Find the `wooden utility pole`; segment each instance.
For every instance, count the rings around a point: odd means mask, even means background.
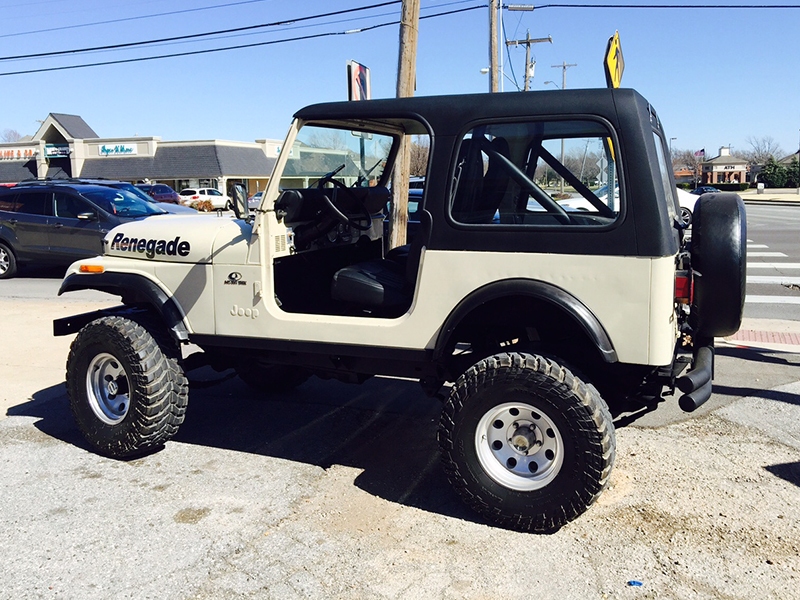
[[[497,16],[498,0],[490,0],[489,5],[489,35],[489,39],[490,83],[490,92],[494,93],[499,91],[498,47],[497,26]]]
[[[507,46],[526,45],[525,72],[524,91],[530,91],[529,82],[533,75],[530,60],[530,48],[531,44],[538,43],[548,42],[552,44],[552,39],[551,35],[546,38],[539,38],[531,39],[530,35],[528,30],[526,33],[526,40],[505,41]]]
[[[397,98],[414,96],[416,78],[416,59],[420,4],[420,0],[402,0],[397,85]],[[402,139],[392,177],[392,217],[390,221],[390,248],[400,246],[406,243],[410,165],[410,139],[407,134]]]
[[[562,68],[562,85],[561,89],[564,90],[566,89],[566,72],[567,68],[574,67],[578,64],[568,64],[563,60],[561,65],[552,65],[551,68]],[[564,160],[564,140],[562,137],[561,144],[561,155],[560,160],[563,166]],[[565,182],[563,177],[561,177],[560,182],[560,191],[563,195],[564,192]],[[613,198],[613,195],[608,197]]]

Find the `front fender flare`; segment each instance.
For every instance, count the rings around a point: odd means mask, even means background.
[[[62,283],[58,293],[59,296],[66,292],[92,289],[119,296],[125,305],[147,305],[153,308],[161,317],[174,339],[179,342],[186,342],[189,338],[189,331],[185,324],[183,312],[175,299],[151,280],[139,274],[105,272],[88,275],[73,273],[67,276]],[[66,335],[74,332],[91,320],[87,317],[96,313],[86,314],[54,321],[54,335]]]
[[[597,317],[585,304],[568,292],[554,285],[541,281],[515,278],[490,283],[472,292],[455,307],[446,320],[437,337],[434,352],[434,360],[442,357],[456,328],[474,309],[493,300],[511,296],[524,296],[548,302],[563,310],[578,323],[595,346],[605,362],[610,363],[618,362],[618,357],[610,338]]]

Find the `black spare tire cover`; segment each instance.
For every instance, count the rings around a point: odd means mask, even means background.
[[[703,337],[726,336],[737,332],[741,323],[745,299],[746,277],[746,217],[744,203],[738,195],[733,193],[712,193],[702,195],[696,203],[692,225],[691,262],[694,278],[694,287],[690,322],[696,336]]]

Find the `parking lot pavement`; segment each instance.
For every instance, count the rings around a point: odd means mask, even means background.
[[[5,419],[0,424],[0,600],[38,599],[441,598],[675,598],[795,598],[800,581],[800,383],[784,383],[763,391],[747,376],[724,378],[742,359],[729,354],[720,357],[720,388],[747,389],[748,396],[696,417],[649,427],[632,420],[617,420],[617,459],[609,488],[586,514],[553,535],[520,534],[489,525],[465,508],[450,488],[439,465],[435,436],[439,405],[411,382],[375,378],[360,386],[313,379],[291,392],[265,399],[255,396],[239,379],[208,370],[193,373],[188,416],[176,438],[155,454],[128,461],[110,460],[90,452],[72,421],[62,382],[69,338],[51,338],[51,317],[97,308],[103,297],[79,300],[0,301],[5,326],[14,327],[14,342],[3,341],[12,366],[1,360]],[[764,354],[746,368],[790,370],[796,355]]]

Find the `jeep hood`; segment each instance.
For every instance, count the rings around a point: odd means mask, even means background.
[[[243,221],[214,214],[215,215],[179,216],[157,216],[122,224],[111,230],[104,238],[104,254],[108,256],[164,262],[195,263],[211,263],[215,254],[226,248],[238,243],[246,243],[251,233],[251,226]]]

